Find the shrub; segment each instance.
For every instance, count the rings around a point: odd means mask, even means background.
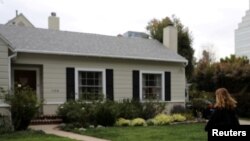
[[[182,113],[183,116],[185,116],[186,120],[194,120],[195,119],[192,113],[188,112],[186,113]]]
[[[36,94],[31,88],[27,87],[22,87],[24,88],[15,88],[14,93],[13,95],[9,94],[10,95],[6,95],[6,101],[11,107],[12,120],[13,124],[15,130],[23,130],[27,129],[28,125],[29,125],[31,120],[35,115],[37,113],[40,106],[39,102],[37,101]]]
[[[172,121],[173,123],[173,119],[172,116],[164,114],[160,114],[158,115],[154,118],[156,126],[157,125],[167,125],[171,123]]]
[[[174,121],[181,122],[186,120],[186,117],[180,114],[173,114],[172,117]]]
[[[211,105],[211,102],[203,98],[194,98],[192,101],[192,108],[195,116],[198,116],[198,113],[202,113],[206,108],[208,108],[209,105]]]
[[[155,119],[148,119],[146,122],[147,125],[150,126],[156,125],[156,123]]]
[[[165,108],[165,105],[167,104],[158,102],[151,101],[147,101],[147,102],[142,103],[142,109],[140,118],[141,117],[145,119],[149,119],[155,117],[157,114],[162,113]]]
[[[142,126],[146,125],[146,123],[144,119],[140,118],[136,118],[131,121],[131,126]]]
[[[113,112],[112,107],[113,103],[111,102],[106,102],[104,103],[99,103],[96,107],[95,112],[95,116],[96,122],[98,125],[109,126],[113,126],[116,120],[114,110]]]
[[[90,125],[90,124],[95,125],[96,125],[95,113],[96,109],[96,103],[87,103],[83,101],[68,101],[58,107],[57,111],[57,115],[61,117],[65,123],[69,123],[77,127],[86,127]]]
[[[12,132],[12,128],[13,129],[11,124],[10,117],[6,116],[0,114],[0,134],[8,133]]]
[[[117,117],[121,117],[127,119],[132,119],[137,117],[141,117],[142,105],[139,101],[132,100],[126,99],[122,100],[124,101],[118,103],[116,109]]]
[[[171,110],[171,114],[180,113],[185,113],[186,111],[185,107],[181,105],[174,105],[172,109]]]
[[[117,126],[129,126],[131,121],[123,118],[119,118],[116,123]]]
[[[248,92],[244,92],[246,93],[241,93],[236,95],[236,99],[238,103],[237,104],[237,111],[239,115],[239,116],[249,118],[250,116],[250,107],[249,109],[250,105],[250,101],[249,103],[250,99],[250,93]]]

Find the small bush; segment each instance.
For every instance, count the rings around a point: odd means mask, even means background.
[[[116,109],[117,117],[121,117],[127,119],[132,119],[137,117],[141,117],[142,107],[143,107],[141,103],[138,101],[126,99],[122,100],[124,101],[118,103],[116,107]]]
[[[68,123],[74,124],[76,126],[86,126],[85,123],[87,123],[87,106],[84,102],[70,101],[68,102],[67,102],[62,105],[60,105],[57,111],[57,113],[61,118],[62,116],[63,122]]]
[[[144,119],[140,118],[136,118],[131,121],[131,126],[142,126],[146,125],[146,123]]]
[[[164,114],[160,114],[158,115],[154,118],[156,126],[157,125],[167,125],[171,123],[172,121],[173,123],[173,119],[172,116]]]
[[[156,123],[155,119],[148,119],[146,122],[146,123],[148,126],[152,126],[156,125]]]
[[[110,102],[111,103],[107,102],[104,102],[106,103],[101,103],[97,105],[99,106],[96,106],[95,112],[95,116],[96,122],[98,125],[107,126],[113,126],[116,120],[114,111],[112,109],[112,104],[114,103]]]
[[[12,125],[10,119],[10,117],[6,116],[4,116],[0,114],[0,134],[3,134],[12,132],[12,128],[13,130]]]
[[[149,101],[142,103],[142,109],[140,118],[141,117],[145,119],[149,119],[155,117],[157,114],[162,113],[165,108],[166,103],[157,102],[153,101]]]
[[[185,113],[186,111],[185,107],[181,105],[174,105],[172,109],[171,110],[171,114],[180,113]]]
[[[181,114],[187,119],[185,120],[194,120],[195,118],[192,113],[188,112],[184,113]]]
[[[40,103],[37,101],[36,94],[31,88],[27,87],[22,87],[24,88],[15,88],[14,93],[15,94],[10,94],[6,95],[6,101],[11,107],[12,120],[13,124],[15,130],[25,130],[29,126],[30,122],[35,115],[37,113],[40,106]]]
[[[123,118],[119,118],[116,123],[117,126],[129,126],[131,121]]]
[[[179,122],[185,121],[186,119],[186,117],[180,114],[173,114],[172,116],[174,121]]]

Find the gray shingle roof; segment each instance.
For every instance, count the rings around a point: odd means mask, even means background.
[[[38,53],[55,54],[76,55],[85,56],[108,57],[130,59],[155,60],[161,61],[180,62],[186,62],[186,59],[185,59],[176,53],[162,45],[161,43],[153,39],[131,38],[110,36],[93,34],[86,33],[82,33],[63,31],[51,30],[38,28],[34,28],[13,26],[0,25],[0,33],[3,37],[9,41],[16,52],[25,52]]]

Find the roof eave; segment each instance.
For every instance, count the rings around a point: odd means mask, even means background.
[[[135,57],[130,56],[124,57],[118,56],[112,55],[114,56],[110,55],[106,55],[94,54],[84,54],[76,53],[60,52],[43,51],[42,51],[22,50],[18,49],[20,50],[16,50],[16,52],[25,53],[30,53],[43,54],[47,54],[62,55],[79,56],[91,57],[108,58],[125,59],[141,60],[154,61],[170,62],[181,63],[187,64],[188,62],[188,61],[184,59],[185,60],[170,59],[166,60],[157,58],[151,58]]]

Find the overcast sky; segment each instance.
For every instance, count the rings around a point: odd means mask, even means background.
[[[47,19],[51,12],[56,12],[58,17],[60,17],[60,30],[83,32],[110,35],[116,36],[117,34],[121,34],[129,30],[146,32],[145,27],[150,20],[154,18],[161,19],[167,16],[171,17],[173,14],[180,19],[185,26],[187,26],[192,33],[193,39],[193,47],[195,50],[195,56],[199,57],[204,46],[215,46],[211,49],[216,53],[217,58],[224,57],[234,53],[234,32],[245,13],[249,8],[249,0],[0,0],[0,23],[4,24],[15,16],[15,10],[17,10],[25,15],[36,27],[47,28],[48,24]]]

